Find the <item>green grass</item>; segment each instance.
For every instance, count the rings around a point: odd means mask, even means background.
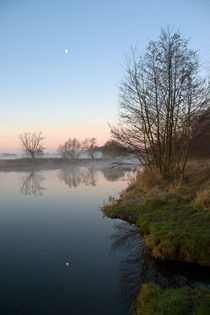
[[[210,314],[210,292],[198,289],[192,289],[188,287],[185,287],[177,289],[161,289],[157,286],[152,283],[147,283],[149,284],[144,284],[141,290],[136,299],[134,306],[135,311],[134,312],[135,315],[185,315],[189,314],[200,315],[206,315]]]
[[[199,263],[201,265],[210,266],[210,212],[206,211],[194,206],[189,202],[181,202],[171,205],[156,197],[145,201],[144,204],[138,206],[134,205],[129,206],[118,204],[111,206],[105,206],[105,211],[108,216],[112,218],[119,218],[124,219],[130,222],[135,222],[140,229],[144,237],[144,240],[152,256],[161,260],[177,260],[195,263]]]

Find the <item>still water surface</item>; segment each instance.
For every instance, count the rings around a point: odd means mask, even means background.
[[[210,278],[207,270],[186,266],[182,264],[163,264],[155,262],[145,255],[145,249],[139,231],[135,226],[119,220],[112,220],[103,216],[100,208],[109,195],[115,195],[126,187],[128,175],[112,169],[106,169],[78,167],[55,170],[20,172],[0,172],[0,179],[0,290],[0,314],[36,314],[107,315],[128,315],[132,301],[140,285],[145,282],[152,281],[164,287],[178,287],[187,284],[193,286],[209,287]]]

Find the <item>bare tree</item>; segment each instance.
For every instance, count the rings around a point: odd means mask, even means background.
[[[83,147],[88,153],[91,159],[94,159],[94,152],[96,144],[96,138],[94,137],[92,138],[86,138],[83,142]]]
[[[132,50],[130,58],[127,58],[126,70],[125,76],[120,85],[121,110],[120,117],[120,122],[118,126],[111,126],[111,130],[113,138],[122,144],[131,148],[137,155],[141,163],[152,171],[157,170],[166,178],[180,174],[184,175],[186,161],[187,161],[191,131],[192,122],[201,110],[209,106],[209,87],[204,80],[200,80],[198,56],[196,52],[188,48],[188,41],[183,38],[179,32],[174,32],[167,28],[166,30],[162,29],[159,39],[156,41],[150,41],[143,56],[139,56],[136,50]]]
[[[32,132],[34,133],[29,132],[25,132],[19,136],[21,146],[24,152],[28,153],[34,159],[38,153],[39,154],[44,151],[42,150],[44,149],[43,144],[44,137],[42,136],[42,132]]]
[[[79,157],[80,153],[81,145],[79,141],[75,138],[71,139],[70,137],[64,144],[59,146],[58,148],[58,152],[64,160],[65,159],[77,159]]]

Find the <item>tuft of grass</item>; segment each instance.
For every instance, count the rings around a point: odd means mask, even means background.
[[[138,295],[134,307],[133,305],[134,310],[133,314],[138,315],[183,315],[190,314],[205,315],[210,314],[210,292],[208,291],[197,289],[193,289],[186,287],[175,289],[162,289],[152,283],[148,283],[143,285],[142,289]]]
[[[203,207],[204,209],[209,208],[210,208],[210,189],[206,189],[208,188],[201,190],[197,192],[195,200],[195,204],[199,206],[199,207]]]

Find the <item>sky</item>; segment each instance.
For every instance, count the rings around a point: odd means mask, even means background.
[[[82,140],[87,137],[96,137],[99,146],[110,138],[109,123],[114,124],[118,121],[119,105],[118,87],[122,78],[125,54],[129,54],[130,48],[135,45],[142,54],[149,40],[157,40],[160,33],[160,28],[169,25],[182,33],[185,38],[190,39],[189,47],[199,51],[204,73],[206,68],[210,63],[210,0],[146,0],[35,0],[0,0],[0,142],[0,152],[14,152],[19,150],[20,146],[18,136],[22,133],[27,132],[42,131],[45,138],[44,145],[48,151],[54,151],[71,136]],[[67,55],[64,49],[68,49]]]

